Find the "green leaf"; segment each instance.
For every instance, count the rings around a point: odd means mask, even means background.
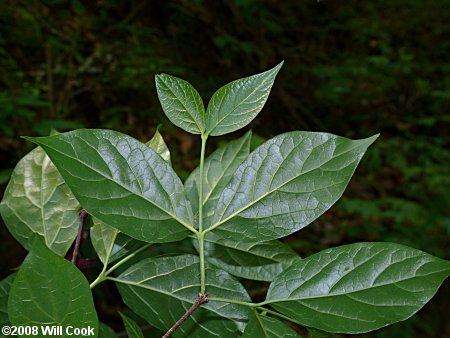
[[[161,156],[164,160],[170,164],[171,164],[170,153],[170,152],[161,134],[160,134],[158,128],[151,140],[150,140],[145,144],[151,149],[152,149]]]
[[[211,227],[218,228],[213,231],[221,237],[237,241],[252,242],[266,241],[286,236],[299,230],[308,225],[326,211],[339,199],[367,148],[378,137],[376,135],[366,139],[353,141],[333,134],[296,131],[280,135],[268,141],[251,153],[237,170],[228,186],[224,189],[217,204]]]
[[[186,311],[196,300],[200,286],[199,257],[190,255],[181,255],[181,256],[150,258],[144,260],[131,267],[116,278],[109,278],[115,281],[126,305],[152,325],[164,331],[168,330]],[[174,337],[234,337],[238,336],[248,318],[250,311],[247,307],[239,305],[211,301],[202,306],[175,332]],[[227,273],[212,267],[208,266],[206,270],[206,288],[210,296],[250,302],[250,298],[242,285]]]
[[[285,269],[300,258],[289,246],[279,241],[271,241],[259,243],[245,243],[223,239],[210,232],[205,238],[205,254],[207,261],[219,268],[222,269],[235,276],[253,280],[271,281]]]
[[[99,331],[98,338],[117,338],[117,335],[113,329],[105,324],[101,322],[99,324]]]
[[[244,332],[242,338],[256,338],[254,337],[263,338],[298,338],[301,336],[295,332],[295,331],[285,324],[279,320],[269,317],[261,315],[254,311],[254,316],[252,316],[247,325]]]
[[[78,202],[65,184],[63,179],[42,148],[38,147],[30,152],[18,162],[12,174],[11,179],[7,187],[0,205],[0,211],[6,225],[13,236],[29,251],[33,242],[34,234],[38,234],[49,248],[59,255],[64,256],[72,244],[76,236],[79,224],[79,212],[81,208]]]
[[[142,143],[126,135],[111,130],[78,130],[53,136],[38,138],[27,138],[43,147],[58,169],[67,184],[88,213],[134,238],[148,242],[159,243],[180,240],[188,235],[187,229],[192,228],[193,220],[192,212],[181,181],[171,167],[154,151]]]
[[[230,142],[213,152],[209,157],[205,159],[204,166],[203,199],[203,206],[212,214],[218,199],[222,191],[229,182],[232,176],[236,170],[249,154],[249,149],[251,136],[251,132],[247,132],[245,135],[238,139]],[[188,178],[185,183],[185,188],[192,206],[194,207],[194,210],[198,210],[199,172],[198,166]]]
[[[450,275],[450,262],[437,258],[418,250],[392,243],[358,243],[325,250],[296,263],[276,277],[271,285],[265,302],[287,316],[306,326],[330,332],[351,333],[364,333],[409,318],[431,299],[445,278]]]
[[[120,230],[118,230],[93,217],[92,219],[93,225],[90,229],[90,236],[92,244],[99,258],[103,264],[108,264],[111,255],[113,250],[116,238]]]
[[[203,103],[199,94],[191,84],[179,78],[165,74],[155,75],[156,87],[159,99],[164,112],[171,122],[182,129],[193,134],[202,134],[205,130],[205,112]]]
[[[125,328],[129,338],[144,338],[143,332],[139,326],[135,321],[128,317],[123,314],[124,313],[119,312],[120,316],[121,316],[125,326]]]
[[[25,259],[11,287],[8,303],[8,313],[11,324],[17,326],[36,325],[40,326],[59,325],[66,327],[71,326],[80,328],[87,327],[93,327],[96,335],[98,334],[98,321],[89,284],[83,274],[71,263],[51,251],[37,237],[30,252]]]
[[[113,262],[140,248],[140,247],[145,244],[121,233],[116,229],[93,217],[93,225],[90,229],[90,237],[94,248],[103,264],[108,264]]]
[[[8,314],[7,306],[8,302],[8,298],[11,286],[16,275],[15,273],[14,273],[3,279],[0,283],[0,327],[2,327],[6,325],[10,325]]]
[[[268,97],[276,76],[284,62],[282,62],[275,67],[269,70],[259,74],[236,80],[222,87],[216,92],[212,96],[207,108],[206,117],[206,133],[213,136],[218,136],[232,132],[242,128],[251,122],[262,109]]]

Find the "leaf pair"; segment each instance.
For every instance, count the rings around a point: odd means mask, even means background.
[[[220,88],[211,98],[206,113],[201,97],[194,87],[184,80],[166,74],[156,75],[156,86],[160,102],[165,113],[171,122],[184,130],[193,134],[204,134],[214,136],[224,135],[242,128],[252,121],[261,110],[266,102],[277,74],[283,63],[281,63],[275,67],[265,72],[241,79],[236,80]]]

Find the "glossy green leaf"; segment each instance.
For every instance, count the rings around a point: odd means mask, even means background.
[[[306,326],[330,332],[353,333],[364,333],[409,318],[431,299],[445,278],[450,275],[450,262],[437,258],[418,250],[392,243],[358,243],[325,250],[292,265],[275,279],[269,288],[266,303],[287,316]]]
[[[373,143],[377,136],[355,141],[325,133],[295,131],[280,135],[268,141],[251,153],[237,170],[228,186],[223,191],[218,201],[213,220],[214,232],[224,238],[240,241],[251,242],[266,241],[286,236],[299,230],[308,225],[326,211],[339,199],[343,192],[368,146]]]
[[[87,327],[93,327],[96,335],[98,334],[98,321],[88,281],[80,271],[71,263],[51,251],[37,237],[30,252],[24,261],[11,287],[8,303],[8,314],[12,325],[18,326],[35,325],[42,326],[54,325],[71,326],[80,328]]]
[[[206,258],[209,262],[217,267],[226,271],[232,275],[248,279],[264,281],[271,281],[285,269],[300,258],[290,247],[279,241],[270,241],[259,243],[245,243],[223,239],[211,233],[205,239],[205,254]]]
[[[49,137],[27,138],[43,147],[58,169],[67,184],[88,213],[134,238],[148,242],[159,243],[179,240],[189,235],[187,230],[193,223],[192,212],[181,181],[171,167],[154,151],[135,139],[115,131],[105,130],[78,130]]]
[[[230,142],[213,152],[209,157],[205,159],[204,166],[203,195],[203,205],[211,217],[218,199],[222,191],[229,182],[232,176],[236,170],[249,154],[251,136],[251,132],[247,132],[245,135],[238,139]],[[199,168],[197,167],[188,178],[185,183],[185,188],[192,206],[194,210],[198,210],[199,173]]]
[[[99,331],[98,338],[117,338],[117,335],[113,329],[105,324],[101,322],[99,324]]]
[[[16,273],[12,274],[0,281],[0,327],[2,327],[6,325],[10,325],[8,314],[7,306],[8,302],[8,298],[11,286],[16,275]]]
[[[162,136],[157,129],[154,135],[151,140],[150,140],[145,144],[151,149],[152,149],[161,156],[164,160],[170,164],[171,164],[170,153],[170,151],[167,146]]]
[[[156,87],[159,99],[164,112],[171,122],[184,130],[193,134],[202,134],[205,130],[205,109],[201,97],[194,87],[186,81],[176,77],[165,74],[161,74],[155,76]]]
[[[244,127],[252,121],[262,109],[268,97],[276,76],[283,63],[283,62],[269,70],[259,74],[236,80],[222,87],[216,92],[212,96],[207,108],[206,117],[206,131],[208,135],[217,136],[233,132]]]
[[[110,278],[115,281],[126,305],[152,325],[164,331],[169,329],[186,311],[196,300],[200,287],[199,257],[190,255],[152,258],[146,259],[131,267],[116,278]],[[211,301],[202,306],[175,332],[174,337],[234,337],[238,336],[248,318],[250,311],[247,307],[238,305]],[[209,296],[245,301],[250,301],[250,298],[242,285],[227,273],[212,267],[207,267],[206,272],[207,289]]]
[[[33,242],[34,234],[41,236],[49,248],[59,255],[64,256],[74,241],[78,229],[80,205],[66,185],[63,179],[42,148],[38,147],[29,153],[19,161],[11,176],[11,179],[5,191],[3,200],[0,204],[0,211],[4,221],[12,235],[29,251]]]
[[[125,328],[129,338],[144,338],[143,332],[139,326],[135,321],[128,317],[123,314],[124,313],[119,312],[120,316],[121,316],[124,323]]]
[[[254,311],[254,314],[249,321],[246,327],[242,338],[256,338],[254,337],[263,338],[300,338],[301,336],[288,326],[279,320],[269,317],[261,315]]]

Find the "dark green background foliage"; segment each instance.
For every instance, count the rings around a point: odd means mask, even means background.
[[[449,173],[450,75],[450,0],[422,1],[273,1],[242,0],[226,1],[179,0],[175,1],[82,1],[78,0],[30,1],[2,0],[0,4],[0,179],[3,189],[16,162],[30,149],[31,145],[19,139],[19,135],[47,135],[52,127],[61,131],[87,126],[117,129],[147,142],[158,123],[164,123],[161,131],[173,154],[174,166],[183,179],[197,164],[199,144],[198,139],[172,126],[163,114],[154,85],[154,75],[163,72],[186,79],[198,89],[202,97],[209,98],[215,90],[229,81],[268,69],[285,60],[266,106],[250,127],[257,131],[259,138],[266,138],[290,130],[325,131],[352,138],[362,138],[380,132],[381,136],[367,154],[341,201],[306,230],[287,238],[286,242],[304,256],[331,246],[358,241],[389,241],[406,244],[444,258],[450,259],[450,177]],[[414,318],[365,337],[450,337],[450,325],[445,317],[449,308],[450,290],[448,280],[432,302]],[[2,225],[0,278],[6,277],[23,259],[24,253]],[[100,289],[99,302],[114,304],[99,312],[100,319],[116,318],[109,324],[120,330],[120,300],[113,297],[115,290]]]

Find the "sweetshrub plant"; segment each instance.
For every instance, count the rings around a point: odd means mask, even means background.
[[[1,301],[7,315],[0,313],[2,325],[31,326],[57,325],[79,327],[91,326],[99,337],[116,336],[110,328],[98,322],[91,289],[105,281],[115,282],[125,304],[155,328],[177,337],[299,337],[287,322],[331,333],[363,333],[409,318],[430,300],[450,271],[450,263],[415,249],[392,243],[358,243],[329,249],[302,259],[278,239],[304,228],[328,209],[339,199],[366,150],[378,136],[354,140],[325,133],[293,131],[272,138],[250,153],[250,132],[205,157],[207,138],[233,132],[247,125],[262,110],[282,63],[265,72],[231,82],[218,90],[212,97],[206,110],[198,92],[186,81],[164,74],[156,76],[157,92],[165,114],[176,126],[201,137],[200,164],[183,184],[171,166],[169,150],[159,132],[146,144],[112,130],[79,130],[37,138],[25,137],[39,146],[23,158],[15,168],[1,204],[1,214],[10,232],[30,252],[17,273],[1,281]],[[91,284],[77,268],[80,232],[89,214],[91,221],[90,238],[104,269]],[[130,259],[154,244],[179,241],[187,238],[192,241],[192,254],[162,255],[131,263]],[[242,279],[270,282],[264,301],[254,303],[242,283]],[[130,337],[142,337],[139,326],[130,318],[121,314]],[[69,250],[72,263],[63,258]]]

